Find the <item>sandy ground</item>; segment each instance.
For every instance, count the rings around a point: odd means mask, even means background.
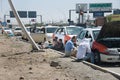
[[[86,65],[81,62],[72,62],[74,61],[70,58],[62,58],[62,55],[58,54],[59,53],[55,51],[50,49],[44,49],[44,52],[31,52],[32,48],[30,44],[19,40],[15,38],[9,38],[0,35],[0,80],[120,80],[118,79],[117,79],[113,76],[111,74],[102,72],[98,70],[95,70],[90,67]]]

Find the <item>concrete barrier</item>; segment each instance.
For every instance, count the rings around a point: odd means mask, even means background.
[[[120,74],[115,72],[101,67],[91,63],[86,61],[82,61],[83,63],[93,68],[94,69],[100,70],[100,71],[112,74],[114,76],[119,79],[120,79]],[[59,54],[64,55],[64,53],[59,51],[54,50]],[[76,58],[71,56],[70,58],[72,59],[76,59]]]

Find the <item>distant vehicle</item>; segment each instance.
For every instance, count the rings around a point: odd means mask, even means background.
[[[78,46],[80,44],[81,40],[83,40],[85,38],[89,36],[90,42],[90,46],[94,40],[95,40],[99,33],[101,29],[101,27],[97,28],[99,27],[95,28],[86,28],[81,30],[81,31],[77,36],[77,42],[76,42]]]
[[[12,30],[12,29],[5,27],[1,29],[4,29],[2,30],[3,32],[4,33],[8,35],[10,37],[14,36],[14,34]]]
[[[47,38],[48,41],[52,42],[52,36],[54,32],[55,32],[58,27],[59,29],[59,26],[49,26],[51,25],[43,27],[45,28],[45,34]]]
[[[31,27],[26,27],[27,31],[28,34],[31,35],[31,36],[35,42],[40,43],[44,42],[44,41],[46,37],[45,33],[42,31],[41,32],[41,28],[36,28],[36,29],[35,33],[31,32]],[[24,39],[28,40],[26,35],[23,33],[22,35],[22,39]]]
[[[98,64],[102,62],[120,62],[120,26],[119,28],[120,24],[120,20],[119,22],[115,22],[107,23],[103,26],[99,34],[95,40],[92,45],[92,51],[94,52],[95,58],[95,63]]]
[[[15,36],[21,36],[22,34],[22,28],[20,27],[15,27],[15,29],[13,31]]]
[[[77,36],[79,32],[83,29],[82,27],[74,26],[64,26],[59,28],[54,32],[53,36],[53,40],[55,37],[58,37],[58,39],[62,39],[62,40],[64,44],[70,39],[74,36]]]

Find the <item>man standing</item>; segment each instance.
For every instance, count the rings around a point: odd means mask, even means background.
[[[90,39],[86,39],[86,38],[82,40],[78,47],[77,56],[76,54],[77,60],[77,61],[86,60],[90,59],[91,63],[94,63],[94,56],[91,50],[90,45]]]
[[[74,36],[68,41],[67,42],[65,46],[65,57],[70,57],[72,52],[75,48],[74,44],[76,41],[76,36]]]

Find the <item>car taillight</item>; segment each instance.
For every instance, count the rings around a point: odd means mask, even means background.
[[[95,41],[94,40],[92,47],[93,51],[94,50],[100,51],[99,52],[107,55],[108,54],[110,53],[108,52],[107,51],[108,48],[102,44]]]
[[[64,39],[64,43],[68,42],[67,41],[71,39],[72,38],[68,35],[65,35]]]
[[[54,39],[55,38],[55,34],[53,32],[52,38]]]

